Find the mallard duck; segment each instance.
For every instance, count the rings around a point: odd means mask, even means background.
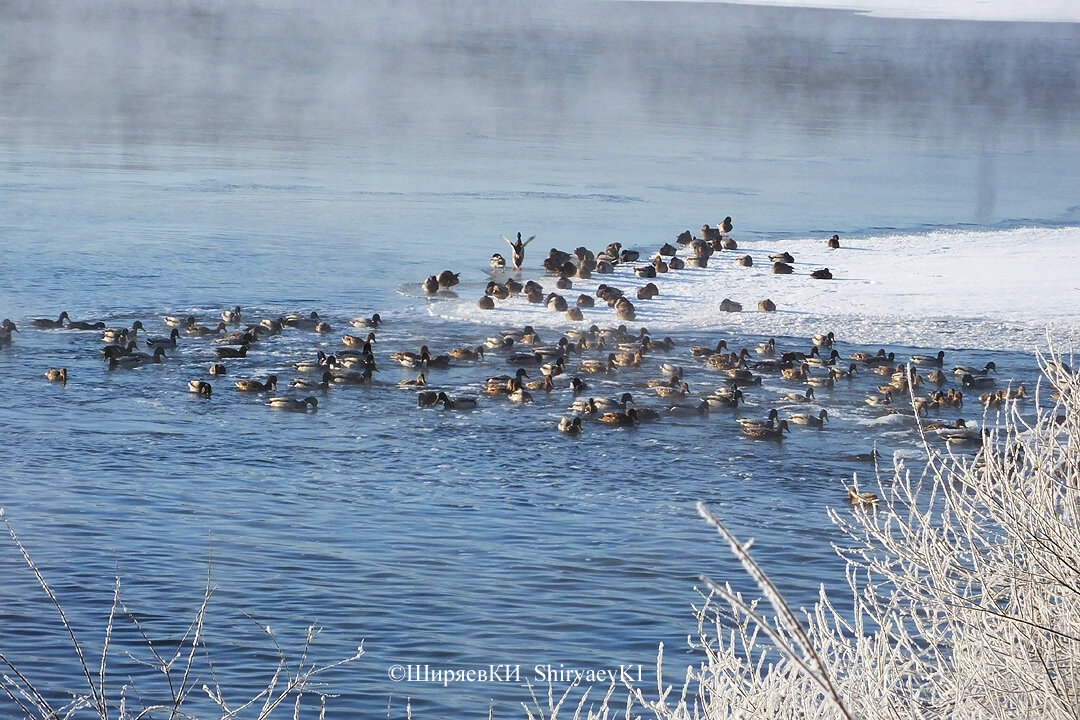
[[[625,408],[634,402],[632,395],[628,392],[624,392],[618,399],[610,398],[596,398],[592,399],[593,404],[600,410],[620,410]]]
[[[774,262],[787,263],[791,263],[796,262],[794,258],[790,253],[785,251],[785,252],[777,254],[771,254],[768,256],[770,261]]]
[[[527,404],[533,402],[533,397],[525,388],[518,388],[508,394],[508,398],[511,403],[520,404]]]
[[[961,382],[963,387],[971,389],[989,388],[995,385],[994,378],[984,375],[973,375],[968,373],[963,375]]]
[[[813,345],[825,348],[832,348],[835,341],[835,337],[834,332],[830,331],[824,334],[820,333],[815,334],[812,339]]]
[[[369,350],[371,349],[371,345],[377,341],[374,333],[368,333],[367,336],[363,338],[347,334],[342,336],[342,340],[345,347],[350,348],[365,348]]]
[[[171,327],[188,327],[196,325],[196,319],[194,315],[189,315],[185,316],[164,316],[164,325]]]
[[[399,387],[419,387],[427,384],[425,374],[420,372],[415,379],[407,379],[401,380],[398,384]]]
[[[705,397],[705,400],[709,406],[724,409],[736,409],[740,401],[745,401],[745,398],[741,390],[736,388],[729,391],[725,389],[719,389],[713,393]]]
[[[615,426],[633,426],[638,421],[638,411],[633,407],[621,412],[617,411],[605,412],[598,418],[600,422]]]
[[[243,392],[259,392],[272,391],[276,390],[278,379],[276,375],[272,374],[267,377],[265,383],[254,379],[240,379],[235,382],[236,389]]]
[[[945,353],[942,349],[934,356],[918,354],[910,356],[909,363],[916,365],[925,366],[942,367]]]
[[[431,407],[439,402],[439,393],[435,391],[423,391],[418,393],[417,398],[417,403],[418,407]]]
[[[448,354],[450,358],[461,360],[474,361],[480,361],[484,360],[485,354],[484,346],[478,345],[472,349],[457,347],[450,350]]]
[[[224,310],[221,314],[222,321],[232,324],[239,324],[242,318],[242,311],[240,306],[236,306],[231,310]]]
[[[312,391],[313,390],[318,390],[326,392],[334,378],[334,374],[328,370],[323,373],[319,382],[301,379],[295,379],[290,383],[290,387],[297,389]],[[238,389],[243,389],[258,390],[267,388],[252,387],[250,388],[240,388],[239,383],[237,384]],[[276,387],[276,376],[274,379]]]
[[[771,421],[765,426],[751,425],[741,425],[742,432],[749,437],[754,439],[769,440],[782,440],[784,432],[790,432],[787,421],[782,418],[775,427]]]
[[[975,377],[982,376],[987,376],[992,371],[996,373],[997,371],[995,363],[992,361],[988,361],[982,370],[966,366],[955,366],[953,369],[953,374],[958,377],[962,377],[965,375],[971,375]]]
[[[814,415],[805,413],[796,413],[791,415],[787,418],[790,423],[815,427],[820,429],[828,419],[828,414],[825,409],[821,409],[818,415]]]
[[[588,415],[595,414],[599,409],[597,406],[595,398],[576,398],[568,409],[571,411],[583,415]]]
[[[722,353],[723,351],[727,350],[728,346],[725,340],[719,340],[714,348],[703,346],[692,346],[690,349],[690,354],[696,356],[705,356]]]
[[[690,404],[682,403],[671,405],[668,409],[668,413],[677,417],[685,417],[707,415],[710,410],[710,405],[707,399],[702,399],[698,404]]]
[[[488,394],[499,394],[511,392],[519,387],[521,387],[525,378],[529,377],[526,369],[522,367],[517,370],[514,376],[502,375],[489,377],[484,380],[484,391]]]
[[[217,324],[213,329],[205,326],[196,325],[192,325],[185,327],[185,332],[190,335],[199,336],[216,336],[227,330],[227,325],[222,321]]]
[[[159,347],[172,349],[176,347],[178,338],[180,334],[179,329],[173,328],[168,337],[159,337],[147,338],[145,342],[146,346],[152,349]]]
[[[785,393],[781,399],[786,402],[797,403],[807,403],[814,400],[814,388],[808,386],[804,394],[800,394],[792,392]]]
[[[554,388],[553,376],[544,374],[542,379],[528,382],[524,386],[525,389],[530,390],[541,390],[545,392],[551,392]]]
[[[72,330],[103,330],[107,327],[103,321],[90,322],[82,321],[73,321],[69,319],[67,326],[67,329]]]
[[[160,347],[155,349],[153,355],[149,355],[144,353],[133,353],[109,358],[109,366],[110,370],[119,368],[122,369],[132,369],[149,364],[157,364],[162,363],[165,357],[165,349]]]
[[[943,422],[939,422],[929,423],[923,426],[923,430],[930,432],[938,432],[948,430],[963,429],[967,428],[967,422],[962,418],[958,418],[951,423]]]
[[[227,367],[220,363],[215,363],[210,366],[209,371],[209,375],[223,375],[227,374]]]
[[[863,351],[854,352],[850,357],[851,361],[862,363],[866,363],[872,359],[883,358],[887,357],[885,350],[882,348],[875,353],[871,353]]]
[[[775,339],[771,338],[766,342],[760,343],[756,346],[756,353],[765,356],[773,356],[775,349]]]
[[[383,321],[379,313],[375,313],[369,318],[360,317],[355,318],[350,321],[351,326],[361,328],[378,328]]]
[[[245,344],[237,348],[227,346],[215,348],[215,354],[218,359],[241,358],[245,358],[246,357],[249,346]]]
[[[528,352],[524,353],[515,353],[510,355],[507,359],[507,364],[522,366],[530,366],[539,365],[543,363],[544,358],[543,354],[536,352]]]
[[[540,369],[541,374],[547,377],[557,377],[565,372],[565,361],[563,357],[559,357],[553,362],[543,364]]]
[[[339,364],[335,355],[328,356],[320,349],[315,360],[305,360],[294,363],[295,370],[302,372],[310,372],[321,371],[334,368]]]
[[[560,419],[558,426],[558,431],[569,434],[578,434],[582,432],[582,427],[581,418],[576,416],[569,417],[565,416]]]
[[[811,272],[810,276],[815,279],[819,279],[830,280],[834,278],[829,268],[825,267]]]
[[[809,365],[804,361],[798,368],[792,367],[781,369],[781,375],[784,379],[794,381],[801,381],[806,380],[809,376]]]
[[[583,359],[580,363],[580,371],[588,373],[603,373],[612,371],[615,367],[615,354],[611,353],[605,361],[593,359]]]
[[[106,329],[102,331],[102,340],[107,343],[114,344],[118,344],[135,340],[139,331],[144,329],[141,321],[135,320],[130,328],[115,327]]]
[[[643,352],[640,348],[631,352],[621,352],[615,355],[612,362],[619,367],[636,367],[641,365],[643,358]]]
[[[865,403],[871,406],[886,406],[891,404],[893,398],[892,393],[888,391],[880,394],[867,397]]]
[[[33,327],[47,329],[63,328],[65,321],[69,320],[68,313],[65,311],[60,313],[58,319],[54,320],[46,318],[38,318],[30,320]]]
[[[189,380],[188,387],[189,392],[196,394],[202,397],[209,398],[212,394],[212,387],[210,383],[200,380]]]
[[[857,486],[846,487],[848,500],[851,504],[857,507],[872,507],[877,505],[879,499],[876,494],[869,492],[863,492],[858,490]]]
[[[371,385],[373,381],[371,369],[366,369],[362,371],[335,372],[332,375],[331,381],[336,384],[347,385]]]
[[[68,377],[66,368],[51,368],[46,371],[45,376],[48,381],[53,382],[58,382],[62,384],[66,384]]]
[[[444,392],[440,392],[438,396],[438,402],[441,402],[445,410],[456,410],[473,409],[478,406],[478,402],[477,398],[468,396],[461,396],[453,397],[449,396]]]
[[[676,387],[664,386],[655,387],[654,390],[659,397],[667,398],[684,397],[689,394],[689,385],[685,382],[683,382]]]
[[[768,415],[765,419],[751,418],[738,418],[737,421],[741,427],[768,427],[773,426],[774,422],[778,420],[778,411],[774,408],[769,411]]]
[[[302,399],[291,396],[281,396],[270,399],[267,404],[270,409],[299,412],[316,411],[318,407],[318,399],[312,395]]]
[[[933,369],[927,376],[928,381],[936,385],[940,386],[947,382],[947,379],[944,373],[939,369]]]

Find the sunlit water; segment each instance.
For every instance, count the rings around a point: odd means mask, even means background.
[[[393,663],[459,668],[514,664],[531,681],[535,664],[585,668],[641,664],[648,687],[661,641],[675,681],[696,657],[686,648],[699,573],[742,582],[739,570],[693,509],[699,499],[756,543],[758,557],[796,603],[811,603],[819,583],[844,584],[825,508],[843,506],[845,479],[872,476],[870,448],[919,457],[911,419],[864,405],[882,378],[869,372],[817,398],[831,416],[825,431],[796,428],[781,445],[741,436],[735,417],[764,415],[790,387],[771,375],[741,409],[614,430],[589,423],[579,439],[553,429],[573,397],[562,387],[524,409],[494,400],[469,413],[419,408],[387,354],[427,343],[440,352],[497,334],[500,320],[460,311],[479,296],[501,234],[536,234],[524,275],[542,279],[538,262],[549,247],[600,249],[613,240],[645,250],[730,214],[747,240],[924,233],[935,229],[1073,225],[1078,221],[1077,26],[988,25],[872,19],[836,12],[679,4],[425,4],[311,13],[279,5],[183,10],[23,4],[0,9],[0,308],[21,330],[0,354],[0,420],[8,445],[1,503],[90,648],[100,647],[114,575],[155,641],[175,642],[200,603],[210,554],[215,586],[207,639],[224,678],[243,689],[264,684],[275,662],[273,647],[243,612],[274,628],[287,648],[298,648],[310,620],[324,627],[313,657],[327,663],[365,645],[362,659],[327,676],[334,714],[403,712],[408,696],[417,717],[475,716],[517,717],[528,692],[517,683],[395,684],[386,676]],[[208,322],[237,303],[251,320],[316,309],[336,330],[326,337],[295,329],[259,344],[222,379],[207,376],[213,343],[185,337],[164,365],[108,373],[99,358],[97,333],[32,329],[28,319],[60,313],[122,326],[141,318],[152,335],[164,334],[163,316],[193,313]],[[236,377],[295,376],[291,363],[338,349],[349,319],[378,311],[387,319],[376,346],[382,367],[372,387],[332,388],[313,414],[276,413],[230,387]],[[55,695],[79,683],[73,653],[35,582],[12,546],[0,556],[0,649]],[[644,405],[659,362],[681,363],[696,394],[716,388],[720,378],[687,353],[692,344],[754,345],[765,337],[701,322],[701,310],[666,308],[675,349],[650,355],[645,368],[592,379],[594,396],[633,392]],[[1035,357],[989,347],[947,347],[949,364],[997,363],[1001,383],[1036,380]],[[498,354],[429,374],[438,387],[465,395],[509,367]],[[463,273],[458,299],[422,297],[420,280],[447,267]],[[186,392],[189,378],[211,379],[216,391],[208,402]],[[65,388],[44,382],[45,368],[63,366],[72,376]],[[807,349],[808,337],[793,331],[775,338],[786,349]],[[117,678],[135,669],[117,653]],[[946,415],[980,418],[981,407]],[[887,346],[904,358],[915,348]]]

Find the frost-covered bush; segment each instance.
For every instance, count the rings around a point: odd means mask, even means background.
[[[975,454],[955,455],[937,438],[925,433],[926,466],[915,471],[896,461],[891,478],[877,477],[877,503],[833,510],[830,517],[847,538],[838,550],[845,559],[854,608],[841,614],[823,590],[813,609],[796,612],[788,606],[749,552],[749,543],[739,541],[703,506],[698,510],[721,534],[761,589],[765,602],[748,601],[729,586],[705,579],[712,593],[698,615],[703,663],[688,670],[681,693],[663,686],[655,697],[641,687],[632,690],[639,703],[660,718],[1078,718],[1080,711],[1080,378],[1052,352],[1040,361],[1045,375],[1034,402],[1044,406],[1036,412],[1008,401],[987,423],[997,428],[983,436],[983,447]]]

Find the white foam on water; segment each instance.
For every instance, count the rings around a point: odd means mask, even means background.
[[[824,236],[778,240],[746,239],[733,232],[739,249],[713,254],[708,267],[670,272],[653,279],[661,293],[648,302],[635,300],[635,291],[649,281],[636,276],[631,268],[645,264],[648,254],[642,246],[642,262],[617,267],[614,274],[574,281],[573,289],[560,292],[572,306],[579,293],[594,295],[600,282],[620,288],[631,298],[638,312],[630,327],[646,326],[654,337],[675,332],[733,332],[762,336],[806,336],[831,330],[842,341],[856,344],[1028,351],[1045,345],[1048,326],[1060,338],[1068,341],[1080,325],[1080,227],[1032,227],[997,231],[940,230],[923,234],[895,234],[841,239],[840,249],[827,249]],[[527,302],[523,296],[496,302],[496,310],[482,311],[475,305],[484,290],[478,286],[455,288],[460,298],[428,304],[432,317],[503,327],[520,327],[526,324],[562,331],[571,326],[619,325],[613,311],[600,300],[596,308],[583,310],[584,323],[569,322],[564,315]],[[794,275],[774,275],[768,255],[787,251],[795,257]],[[521,279],[536,279],[551,293],[556,279],[535,268],[525,270]],[[744,312],[722,313],[718,307],[725,297],[742,304]],[[828,266],[834,280],[813,280],[809,272]],[[776,302],[777,312],[758,312],[758,301],[768,298]],[[754,267],[736,267],[735,258],[749,254]]]

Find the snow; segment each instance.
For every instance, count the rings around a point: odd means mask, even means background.
[[[1080,227],[1036,227],[997,231],[937,231],[924,234],[895,234],[842,239],[840,249],[827,249],[824,236],[778,241],[741,239],[736,228],[731,235],[740,247],[713,254],[708,268],[689,268],[658,275],[659,298],[641,302],[633,296],[647,281],[632,272],[659,248],[641,248],[643,262],[617,267],[615,274],[574,281],[573,290],[560,291],[572,306],[579,293],[593,295],[600,282],[618,287],[632,298],[638,314],[630,327],[646,326],[654,337],[675,332],[727,330],[761,336],[802,336],[831,331],[844,340],[858,344],[1029,351],[1045,345],[1048,326],[1063,340],[1070,339],[1080,324]],[[600,300],[594,309],[584,309],[584,323],[571,323],[562,314],[528,302],[521,296],[498,302],[494,311],[484,311],[475,306],[484,289],[478,285],[457,288],[459,298],[429,304],[431,316],[508,327],[560,327],[619,324],[612,310]],[[768,255],[788,251],[795,257],[794,275],[774,275]],[[540,281],[546,293],[555,291],[554,277],[542,274],[535,255],[520,278]],[[743,304],[744,312],[726,313],[717,309],[725,297]],[[768,297],[777,304],[777,312],[758,312],[757,302]],[[830,267],[834,280],[813,280],[809,272]],[[734,260],[749,253],[754,267],[737,267]]]

